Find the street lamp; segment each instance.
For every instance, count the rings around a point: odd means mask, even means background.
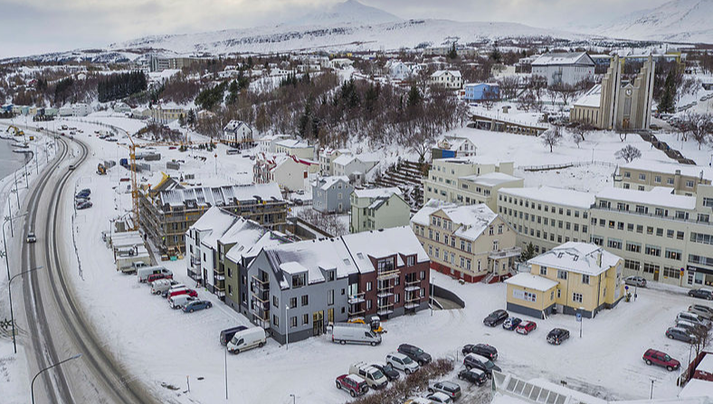
[[[286,317],[285,321],[286,333],[286,350],[290,349],[289,348],[289,325],[290,327],[289,320],[290,322],[289,313],[289,309],[290,309],[289,305],[286,305]]]
[[[584,307],[579,307],[578,311],[579,311],[578,321],[580,322],[580,338],[582,338],[583,318]]]
[[[431,311],[431,316],[433,316],[433,297],[434,285],[435,277],[431,277],[431,283],[430,287],[431,291],[429,298],[429,304]]]
[[[295,404],[296,400],[296,398],[295,394],[290,394],[290,396],[292,399],[293,404]]]
[[[54,367],[58,366],[71,360],[77,359],[81,357],[82,355],[83,354],[78,354],[51,365],[45,368],[40,370],[33,378],[31,382],[31,400],[32,404],[35,404],[34,395],[34,383],[37,377],[42,373]]]
[[[14,217],[9,216],[5,218],[2,226],[3,246],[4,250],[2,252],[3,257],[4,255],[7,271],[8,279],[10,279],[10,274],[8,258],[8,248],[5,233],[5,225],[9,222],[12,224],[12,220],[28,215],[25,213]],[[12,230],[12,225],[11,227]]]
[[[16,278],[22,275],[30,272],[44,267],[40,266],[38,267],[32,268],[28,270],[23,271],[11,277],[8,283],[9,304],[10,308],[11,319],[12,329],[12,334],[14,353],[17,354],[16,343],[16,332],[15,327],[13,307],[12,303],[11,286],[11,282]]]

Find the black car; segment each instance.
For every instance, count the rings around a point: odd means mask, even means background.
[[[247,327],[245,326],[237,326],[232,328],[231,328],[221,331],[220,336],[220,343],[223,345],[227,345],[227,344],[233,337],[237,332],[247,329]]]
[[[464,359],[464,363],[465,367],[469,370],[475,368],[482,370],[486,373],[488,377],[492,377],[492,370],[501,371],[501,368],[496,365],[491,361],[489,360],[474,354],[467,354]]]
[[[389,381],[398,380],[400,377],[400,373],[389,364],[375,363],[374,363],[370,365],[381,371],[386,376]]]
[[[93,206],[91,201],[83,201],[78,203],[77,204],[76,208],[79,210],[91,208]]]
[[[560,345],[562,342],[570,337],[570,334],[568,330],[560,328],[554,328],[548,333],[547,338],[548,343],[555,345]]]
[[[498,352],[496,348],[490,345],[486,344],[468,344],[463,347],[462,352],[464,356],[470,353],[473,353],[484,357],[488,359],[493,361],[497,360]]]
[[[713,290],[709,289],[706,289],[701,288],[697,289],[691,289],[688,293],[688,295],[692,297],[710,300],[713,300]]]
[[[458,378],[461,380],[466,380],[479,386],[483,385],[487,380],[487,374],[481,370],[477,368],[472,368],[470,369],[465,369],[461,370],[458,374]]]
[[[522,324],[522,319],[521,319],[517,317],[509,317],[502,325],[503,329],[510,331],[512,331],[516,329],[521,322]]]
[[[487,326],[494,327],[506,321],[509,316],[507,311],[500,309],[493,312],[489,315],[483,320],[483,324]]]
[[[415,346],[408,344],[401,344],[398,348],[398,352],[403,354],[407,356],[420,365],[418,366],[423,366],[431,361],[432,359],[430,355],[421,349]]]
[[[87,190],[82,190],[75,195],[75,199],[90,199],[90,192]]]

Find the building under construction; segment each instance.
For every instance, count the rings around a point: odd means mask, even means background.
[[[139,221],[146,234],[154,243],[164,256],[184,255],[185,245],[185,233],[210,207],[215,206],[233,214],[250,219],[270,229],[282,231],[286,224],[287,202],[283,198],[277,184],[232,185],[215,187],[184,188],[174,183],[171,189],[151,188],[139,192]]]

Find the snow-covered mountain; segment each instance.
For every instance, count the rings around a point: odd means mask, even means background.
[[[285,22],[285,24],[290,26],[333,25],[343,23],[359,25],[372,24],[377,24],[402,21],[402,19],[392,14],[377,8],[364,5],[355,0],[348,0],[344,2],[335,4],[323,12],[313,12],[305,15],[297,19]]]
[[[713,43],[713,0],[672,0],[656,8],[638,11],[597,26],[586,27],[583,31],[592,34],[616,38],[643,40]]]

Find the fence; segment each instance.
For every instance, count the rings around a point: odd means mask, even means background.
[[[520,166],[516,168],[525,171],[544,171],[586,166],[595,165],[611,167],[615,167],[618,165],[610,162],[600,161],[584,161],[580,162],[572,162],[555,164],[535,166]]]
[[[465,301],[464,301],[454,293],[448,290],[434,284],[433,287],[433,296],[449,300],[453,302],[462,308],[465,308]]]

